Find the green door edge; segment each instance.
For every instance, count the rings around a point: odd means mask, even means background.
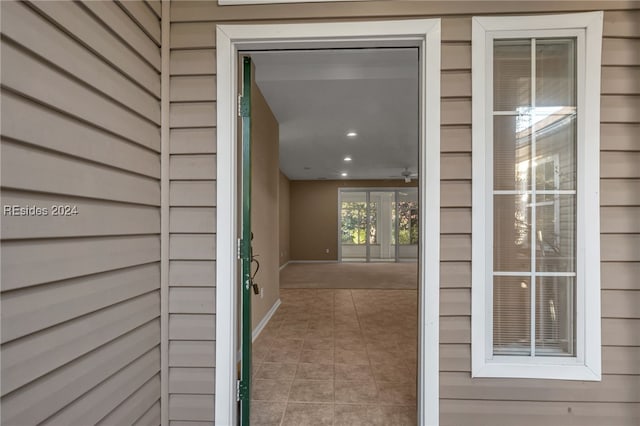
[[[245,426],[250,425],[251,366],[252,350],[251,303],[251,181],[251,105],[252,63],[250,57],[243,57],[243,78],[242,95],[240,103],[240,114],[242,118],[242,191],[241,195],[242,211],[242,229],[240,247],[242,273],[241,288],[242,303],[241,320],[241,367],[239,387],[240,415],[240,425]]]

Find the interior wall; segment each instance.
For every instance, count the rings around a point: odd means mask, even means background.
[[[33,209],[16,215],[2,211],[2,267],[1,424],[8,425],[54,424],[58,425],[129,424],[159,425],[160,421],[160,81],[160,2],[85,1],[81,2],[1,2],[2,141],[1,156],[2,205]]]
[[[278,123],[256,83],[252,78],[251,92],[252,108],[251,126],[252,142],[252,199],[251,216],[253,237],[252,246],[254,255],[261,264],[255,279],[261,288],[262,295],[252,295],[252,328],[255,328],[279,299],[279,258],[278,253],[279,229],[279,220],[278,216],[279,204],[278,196],[280,180],[279,161],[279,134]]]
[[[290,182],[286,175],[279,171],[279,186],[278,199],[279,207],[278,211],[279,221],[279,264],[281,267],[289,262],[291,258],[290,247]]]
[[[291,260],[302,261],[338,261],[338,188],[381,187],[395,187],[418,186],[415,180],[408,184],[401,180],[319,180],[315,181],[291,181],[290,220]]]

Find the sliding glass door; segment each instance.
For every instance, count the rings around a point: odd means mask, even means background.
[[[417,187],[396,189],[340,189],[339,198],[339,220],[340,260],[344,262],[381,262],[416,261],[418,252],[418,210]]]

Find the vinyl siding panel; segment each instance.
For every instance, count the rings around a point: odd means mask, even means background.
[[[204,23],[193,25],[172,24],[171,33],[170,74],[171,126],[170,143],[170,236],[169,307],[170,314],[169,347],[169,418],[171,426],[213,424],[214,416],[215,364],[215,312],[216,182],[217,167],[216,158],[216,91],[215,24]]]
[[[219,6],[214,3],[176,1],[171,3],[171,73],[173,77],[171,153],[204,156],[215,153],[215,121],[210,120],[214,99],[211,94],[215,75],[215,25],[219,23],[279,23],[318,20],[404,19],[442,16],[441,137],[441,288],[440,348],[441,368],[441,425],[459,426],[508,424],[529,425],[551,422],[570,425],[636,425],[639,419],[640,383],[637,370],[640,320],[636,306],[638,252],[637,208],[640,204],[640,178],[637,173],[640,111],[636,68],[640,63],[639,11],[621,10],[631,7],[627,2],[395,2],[377,1],[328,4],[246,5],[241,8]],[[603,356],[604,379],[601,383],[523,380],[479,381],[470,378],[471,192],[471,16],[484,14],[531,13],[595,10],[606,9],[603,46],[601,154],[602,168],[601,191],[602,220]],[[170,353],[170,366],[212,367],[214,344],[202,321],[203,329],[192,339],[185,327],[174,325]],[[203,392],[197,395],[172,394],[170,417],[172,425],[212,424],[213,397]],[[179,171],[172,183],[172,206],[196,210],[196,206],[215,207],[215,198],[206,200],[215,190],[215,178],[204,182],[179,180]],[[172,286],[212,285],[213,264],[173,260],[172,265]],[[173,232],[180,234],[187,232],[204,233],[203,225],[187,225],[188,220],[174,214]],[[196,415],[207,404],[207,411]]]
[[[138,84],[160,100],[160,74],[136,52],[131,49],[113,32],[105,26],[99,24],[95,18],[87,14],[87,10],[80,4],[71,4],[63,8],[56,2],[31,2],[33,7],[87,48],[95,53]]]
[[[2,216],[2,266],[1,421],[5,425],[50,424],[130,424],[142,419],[148,425],[159,425],[160,371],[160,262],[160,158],[159,47],[115,2],[2,2],[2,104],[1,155],[3,205],[46,207],[47,216]],[[77,214],[54,216],[52,206],[74,206]]]

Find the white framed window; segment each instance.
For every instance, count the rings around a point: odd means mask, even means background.
[[[585,380],[601,380],[599,200],[600,68],[603,13],[598,12],[562,15],[490,17],[474,17],[472,42],[473,130],[472,357],[472,376]]]

